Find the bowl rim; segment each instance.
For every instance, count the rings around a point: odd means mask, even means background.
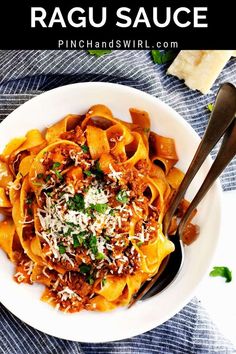
[[[47,96],[54,95],[59,91],[62,93],[67,90],[80,88],[93,86],[103,88],[110,88],[108,87],[116,88],[125,92],[142,95],[143,99],[153,103],[157,103],[165,109],[170,116],[175,115],[180,120],[182,125],[188,130],[200,141],[199,136],[186,120],[170,106],[162,101],[158,98],[140,90],[126,85],[104,82],[95,82],[91,81],[89,82],[75,83],[73,84],[61,86],[45,92],[41,93],[35,97],[32,98],[18,107],[5,118],[0,124],[0,128],[8,125],[9,122],[13,119],[15,114],[21,114],[27,104],[30,104],[39,102]],[[220,235],[221,223],[222,190],[219,179],[218,179],[215,185],[216,192],[218,200],[218,213],[217,217],[218,227],[217,239],[213,246],[213,249],[210,257],[206,263],[205,275],[202,275],[200,280],[198,281],[185,298],[180,301],[173,311],[166,313],[166,316],[162,316],[161,322],[154,320],[147,324],[130,332],[127,336],[123,334],[114,334],[111,339],[109,336],[103,339],[97,338],[91,342],[95,343],[114,341],[132,337],[141,334],[154,328],[164,323],[178,312],[188,303],[207,274],[207,272],[210,268],[216,251]],[[92,341],[86,339],[65,335],[66,336],[58,335],[54,331],[44,330],[39,326],[37,326],[37,321],[32,322],[21,318],[22,317],[16,309],[9,308],[8,304],[2,302],[12,313],[24,322],[40,331],[59,338],[87,343]],[[148,302],[153,303],[154,297],[145,301]],[[207,161],[213,161],[209,156]]]

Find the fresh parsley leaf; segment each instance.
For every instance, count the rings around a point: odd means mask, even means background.
[[[167,51],[152,50],[151,53],[153,60],[155,64],[160,64],[158,65],[164,64],[172,60],[176,55],[176,53],[171,50]]]
[[[87,282],[91,285],[95,284],[94,283],[94,280],[92,276],[90,274],[86,279]]]
[[[61,165],[61,163],[59,162],[55,162],[54,164],[53,162],[52,170],[58,169]]]
[[[99,260],[103,260],[105,257],[106,256],[102,253],[100,252],[96,255],[96,259]]]
[[[86,264],[81,264],[79,268],[80,268],[80,272],[84,274],[86,274],[90,272],[91,268],[91,266]]]
[[[97,240],[96,236],[92,235],[89,240],[89,247],[91,251],[94,255],[97,255],[98,251],[97,244]]]
[[[55,172],[55,174],[59,180],[62,180],[63,178],[61,174],[58,170],[53,171]]]
[[[85,237],[87,233],[86,231],[81,231],[78,235],[78,237],[82,238],[80,237]]]
[[[73,236],[73,244],[75,248],[79,246],[85,246],[83,247],[88,248],[88,241],[86,237],[87,233],[86,231],[83,231],[78,234]]]
[[[85,175],[90,176],[92,175],[92,172],[89,170],[85,170],[84,173]]]
[[[144,242],[140,241],[138,243],[137,241],[137,246],[140,247],[144,244],[142,243]]]
[[[109,54],[113,51],[111,50],[88,50],[88,53],[91,55],[96,55],[98,57],[102,56],[106,54]]]
[[[39,173],[38,175],[37,173],[37,178],[40,179],[42,179],[44,175],[42,174],[44,173]]]
[[[115,215],[115,213],[114,209],[111,209],[109,212],[110,215],[113,216]]]
[[[68,209],[77,211],[81,211],[84,210],[85,206],[84,198],[82,194],[76,194],[74,197],[70,198],[67,204],[68,208]]]
[[[89,150],[88,146],[84,144],[84,145],[81,146],[82,150],[84,153],[88,153],[89,151]]]
[[[105,213],[106,209],[107,211],[108,205],[106,204],[91,204],[91,208],[99,213]]]
[[[103,287],[104,287],[107,281],[106,277],[105,279],[104,277],[101,282],[102,286]]]
[[[55,174],[59,180],[62,180],[63,178],[61,174],[58,170],[58,169],[61,165],[61,163],[57,162],[55,162],[52,167],[52,169],[55,173]]]
[[[96,161],[95,165],[92,169],[91,171],[96,177],[96,178],[100,179],[103,178],[104,174],[100,166],[100,165],[99,161]]]
[[[211,113],[213,111],[214,105],[213,103],[209,103],[207,106],[207,108]]]
[[[77,235],[73,235],[73,247],[76,248],[80,246],[81,245]]]
[[[218,276],[224,277],[225,278],[225,282],[231,282],[232,278],[232,273],[229,269],[228,267],[222,266],[215,266],[212,271],[211,271],[209,275],[213,277]]]
[[[74,227],[75,226],[77,226],[72,222],[65,222],[66,225]]]
[[[85,209],[85,213],[92,218],[94,218],[93,210],[90,204],[90,207],[89,207]]]
[[[27,196],[26,203],[27,204],[29,205],[32,204],[33,200],[32,198],[28,197]]]
[[[51,175],[47,175],[45,181],[48,182],[49,182],[50,178],[51,180]]]
[[[64,254],[66,251],[66,249],[64,245],[60,244],[59,246],[58,244],[59,249],[59,253],[62,254]]]
[[[68,232],[65,232],[64,236],[70,236],[73,230],[70,226],[67,231]]]
[[[121,203],[127,203],[129,199],[126,191],[125,190],[121,190],[117,193],[116,198],[116,200]]]
[[[101,169],[99,161],[96,161],[96,162],[95,166],[98,172],[103,172]]]

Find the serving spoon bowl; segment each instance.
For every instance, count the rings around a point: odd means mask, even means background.
[[[131,301],[129,307],[133,306],[136,302],[142,299],[146,299],[164,290],[175,278],[181,269],[184,259],[183,234],[185,227],[189,220],[192,213],[197,206],[208,192],[212,185],[236,154],[236,90],[235,86],[229,83],[223,83],[219,89],[210,119],[204,135],[183,180],[177,192],[172,199],[170,206],[164,218],[163,225],[165,235],[175,244],[175,250],[164,259],[156,275],[149,281],[145,282],[141,288]],[[175,234],[171,236],[167,235],[171,220],[178,206],[190,184],[205,160],[213,148],[224,134],[224,137],[219,151],[216,158],[209,171],[199,190],[190,204],[179,224]]]

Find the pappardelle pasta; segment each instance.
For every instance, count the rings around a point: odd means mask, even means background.
[[[174,245],[162,232],[162,221],[173,195],[182,181],[183,173],[174,166],[178,160],[174,140],[157,134],[150,130],[150,120],[147,112],[131,108],[130,113],[133,122],[128,123],[113,116],[109,108],[103,105],[94,105],[83,115],[70,114],[47,129],[44,134],[36,129],[29,131],[25,137],[15,138],[8,143],[0,157],[0,212],[6,216],[0,224],[0,246],[7,254],[16,267],[14,278],[18,283],[40,283],[46,285],[41,299],[65,312],[77,312],[83,309],[103,311],[111,310],[119,306],[127,305],[144,282],[156,274],[163,259],[174,250]],[[184,213],[188,205],[184,199],[172,221],[169,232],[175,232],[177,225],[177,217]],[[186,244],[190,234],[197,234],[195,226],[189,223],[186,234]]]

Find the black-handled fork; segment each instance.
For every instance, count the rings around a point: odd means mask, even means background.
[[[168,286],[174,279],[179,272],[183,263],[184,257],[184,253],[182,239],[183,232],[186,224],[192,212],[197,206],[209,190],[212,185],[232,159],[236,153],[236,122],[235,118],[236,110],[236,88],[231,84],[225,83],[219,89],[212,113],[205,133],[191,163],[181,184],[178,191],[172,200],[171,205],[165,216],[163,225],[164,227],[164,232],[175,245],[175,251],[164,259],[156,275],[149,281],[145,282],[141,288],[131,301],[128,307],[130,307],[139,300],[148,298],[160,292]],[[168,229],[172,218],[179,204],[191,182],[201,166],[213,148],[224,134],[224,137],[219,151],[215,160],[199,190],[189,206],[185,214],[180,222],[176,232],[174,236],[168,236]]]

